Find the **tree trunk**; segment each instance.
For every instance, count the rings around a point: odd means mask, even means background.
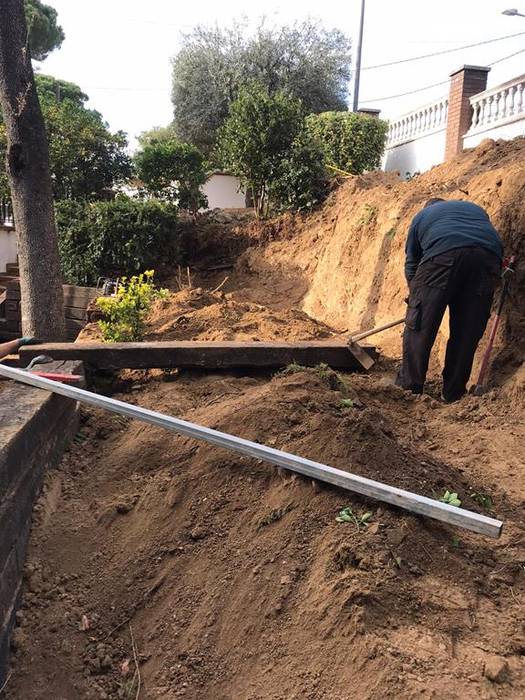
[[[43,340],[59,340],[65,337],[65,324],[63,306],[62,279],[54,218],[53,199],[46,131],[37,95],[29,50],[23,0],[0,0],[0,101],[7,134],[7,167],[13,204],[15,227],[18,235],[20,276],[22,303],[22,327],[24,335],[31,335]]]

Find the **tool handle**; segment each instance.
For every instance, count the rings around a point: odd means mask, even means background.
[[[350,342],[355,342],[388,329],[396,326],[401,324],[405,322],[405,317],[397,320],[376,328],[366,331],[357,334],[350,337]]]
[[[509,292],[509,284],[510,280],[506,273],[514,271],[513,266],[515,262],[515,256],[511,256],[506,262],[504,266],[503,279],[503,283],[500,295],[485,351],[483,355],[477,383],[475,387],[474,393],[479,395],[483,392],[487,378],[490,362],[490,358],[496,335],[500,321],[504,304]]]

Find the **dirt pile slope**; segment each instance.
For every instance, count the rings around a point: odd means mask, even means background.
[[[85,414],[78,442],[57,472],[50,473],[34,527],[24,603],[16,636],[15,672],[7,696],[16,700],[135,698],[124,670],[133,667],[129,620],[137,643],[145,698],[163,700],[185,697],[197,700],[323,698],[518,698],[525,692],[525,656],[523,488],[505,492],[509,480],[483,471],[485,436],[497,443],[500,432],[493,422],[506,420],[517,435],[520,423],[505,414],[499,401],[467,399],[460,407],[442,407],[408,397],[367,377],[348,377],[346,389],[332,373],[309,371],[267,380],[224,376],[184,377],[166,383],[160,374],[142,386],[139,403],[370,476],[434,496],[454,488],[469,507],[482,510],[475,494],[492,494],[494,513],[508,521],[504,539],[495,543],[319,486],[251,460],[146,426],[91,411]],[[476,446],[467,435],[460,444],[442,431],[458,436],[468,415],[478,420]],[[358,516],[371,512],[370,524],[337,523],[334,517],[346,505]],[[354,406],[341,403],[351,395]]]
[[[369,328],[386,322],[403,314],[406,285],[403,274],[404,245],[410,220],[431,196],[472,200],[485,208],[505,241],[507,253],[514,253],[522,260],[525,253],[525,138],[512,141],[486,141],[448,163],[438,166],[408,182],[402,182],[395,174],[375,173],[347,180],[331,197],[323,208],[312,216],[289,216],[267,224],[265,239],[274,240],[262,249],[250,248],[245,255],[240,279],[262,304],[272,299],[272,281],[294,280],[301,297],[301,308],[311,316],[339,329]],[[525,281],[525,265],[522,265],[514,286],[516,292],[511,311],[506,319],[505,343],[520,346],[521,358],[525,347],[525,300],[518,290],[523,289]],[[398,329],[380,337],[386,351],[398,354],[400,333]],[[266,281],[265,293],[261,298],[260,280]]]
[[[334,334],[334,330],[322,322],[310,318],[305,312],[295,308],[277,309],[250,301],[243,301],[235,294],[207,290],[197,287],[170,293],[169,297],[155,302],[148,316],[146,326],[144,339],[149,341],[164,340],[226,341],[231,340],[243,341],[276,340],[292,341],[297,340],[328,338]],[[95,321],[87,326],[79,337],[78,342],[101,340],[102,335]]]
[[[133,635],[142,681],[141,700],[292,700],[337,700],[521,698],[525,693],[525,450],[523,354],[521,275],[500,342],[500,373],[513,377],[511,400],[500,388],[479,399],[468,396],[452,407],[438,403],[439,385],[430,382],[429,395],[417,400],[383,381],[382,371],[341,379],[326,369],[290,372],[277,377],[128,372],[111,389],[123,399],[434,497],[455,490],[465,506],[505,520],[503,537],[494,542],[291,476],[259,462],[98,411],[86,411],[76,442],[58,470],[50,474],[36,511],[22,605],[14,638],[13,674],[4,692],[10,700],[126,700],[135,699]],[[249,222],[244,230],[229,224],[224,248],[215,253],[221,264],[213,266],[204,229],[198,250],[208,250],[194,281],[202,287],[176,292],[155,307],[148,322],[148,338],[239,339],[307,338],[386,321],[400,313],[405,292],[401,266],[407,221],[430,195],[467,196],[486,207],[515,253],[523,253],[521,198],[525,189],[524,140],[501,144],[487,144],[406,184],[391,175],[375,174],[346,182],[321,211],[310,217],[284,217],[261,228]],[[335,518],[342,507],[351,507],[355,522],[337,523]],[[384,342],[395,357],[400,347],[395,333]],[[220,247],[222,233],[216,228],[212,239]]]

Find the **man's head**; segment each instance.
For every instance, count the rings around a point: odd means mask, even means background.
[[[445,201],[444,199],[440,198],[431,198],[425,203],[424,208],[426,208],[434,204]]]

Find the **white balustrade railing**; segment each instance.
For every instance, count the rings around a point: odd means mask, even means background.
[[[468,134],[470,134],[492,128],[503,122],[518,118],[525,118],[525,74],[513,80],[496,87],[473,96],[470,100],[473,112],[471,125]]]
[[[427,134],[446,128],[448,113],[448,98],[445,97],[417,109],[390,122],[387,138],[386,149],[403,142],[418,138]]]

